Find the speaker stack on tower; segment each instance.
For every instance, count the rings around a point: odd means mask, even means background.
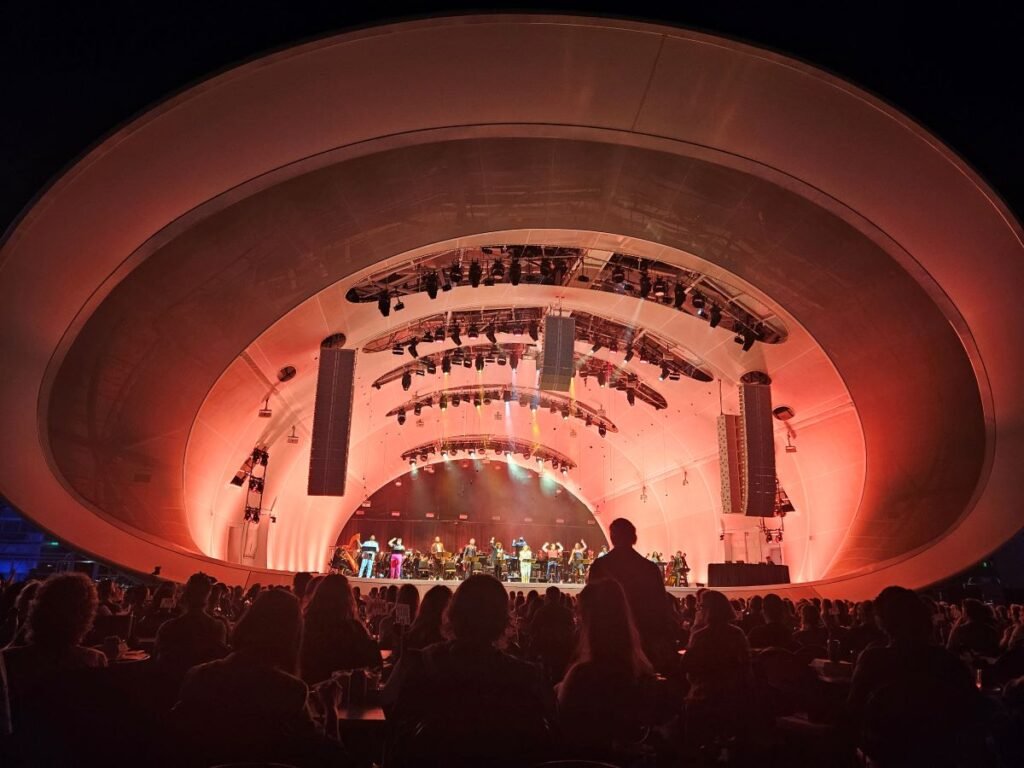
[[[746,516],[772,517],[775,511],[776,493],[776,472],[770,380],[765,373],[747,373],[740,380],[740,417],[742,424],[743,471],[742,480],[743,511]]]
[[[575,319],[571,317],[554,316],[550,315],[545,318],[543,356],[541,369],[540,386],[541,390],[559,391],[568,392],[575,373],[574,362]]]
[[[345,491],[351,424],[353,407],[355,351],[327,345],[326,341],[320,350],[319,367],[312,428],[308,490],[309,496],[343,496]]]

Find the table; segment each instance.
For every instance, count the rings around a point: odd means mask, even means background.
[[[350,705],[336,711],[339,723],[344,722],[348,723],[352,722],[365,723],[382,723],[386,720],[383,708],[378,705]]]
[[[790,580],[788,566],[784,565],[760,563],[710,563],[708,567],[708,587],[757,586],[777,584],[788,584]]]

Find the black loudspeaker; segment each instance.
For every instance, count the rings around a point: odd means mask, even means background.
[[[540,389],[545,390],[568,392],[575,373],[574,361],[575,319],[571,317],[549,316],[545,319],[543,356],[540,380]]]
[[[309,496],[343,496],[345,491],[353,402],[354,385],[355,351],[350,349],[337,349],[322,347],[320,351],[319,366],[312,430],[308,491]]]
[[[776,495],[776,469],[770,384],[765,383],[740,383],[740,417],[742,422],[743,510],[747,516],[770,517],[774,515]]]

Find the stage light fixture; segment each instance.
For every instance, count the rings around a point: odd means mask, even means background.
[[[476,454],[476,452],[474,448],[470,447],[468,451],[468,454],[470,458],[474,458]]]
[[[286,439],[288,444],[299,444],[299,436],[297,435],[295,426],[293,425],[291,432]]]
[[[425,282],[425,289],[428,296],[431,300],[437,299],[439,284],[439,279],[435,270],[426,275]]]
[[[409,371],[405,371],[402,375],[401,380],[401,385],[404,391],[408,391],[411,387],[412,379],[411,373]]]
[[[539,336],[538,325],[534,322],[530,322],[528,329],[528,333],[531,339],[535,342],[539,341]]]
[[[606,379],[606,373],[602,370],[597,373],[597,380],[599,387],[604,388],[607,382]]]
[[[478,261],[474,260],[470,263],[469,272],[469,277],[470,283],[473,288],[478,288],[480,284],[483,273],[482,267]]]
[[[560,469],[560,471],[563,476],[567,476],[568,474],[568,467],[563,464]]]
[[[626,393],[627,401],[630,406],[635,406],[635,390],[629,388]]]
[[[485,331],[485,336],[492,344],[496,344],[497,342],[496,336],[493,323],[488,325]]]
[[[457,284],[461,282],[463,278],[462,268],[458,261],[453,261],[452,265],[449,270],[449,276],[452,283]]]
[[[470,356],[466,356],[466,357],[462,359],[462,363],[463,367],[467,368],[471,368],[473,365],[473,360]]]
[[[639,295],[641,299],[646,299],[650,294],[652,287],[651,279],[647,273],[643,272],[640,276],[639,289]]]
[[[449,455],[447,450],[446,449],[442,449],[440,453],[442,459],[448,460],[447,459]]]
[[[432,375],[436,374],[436,363],[432,360],[428,360],[426,363],[426,373]]]
[[[634,355],[634,350],[632,346],[627,346],[624,357],[624,362],[628,363],[633,359]]]
[[[659,380],[662,381],[666,380],[670,374],[669,366],[663,362],[659,376]]]
[[[745,352],[751,349],[756,339],[754,332],[746,328],[743,332],[742,350]]]
[[[570,415],[570,411],[568,407],[564,407],[561,412],[563,421],[564,421],[568,420]]]
[[[535,397],[530,403],[530,407],[531,411],[536,412],[539,407],[539,397]]]
[[[417,339],[413,338],[408,344],[408,352],[414,359],[419,357],[417,345]]]
[[[393,308],[395,312],[404,310],[405,306],[402,301],[401,297],[396,297],[396,302]]]
[[[653,292],[656,297],[661,298],[665,296],[667,292],[667,284],[663,277],[658,277],[653,284]]]
[[[591,352],[594,353],[598,352],[602,348],[602,344],[600,340],[596,340],[592,346]]]
[[[776,543],[782,543],[783,539],[783,534],[781,530],[776,534],[775,539]]]
[[[468,330],[467,334],[469,338],[478,338],[479,334],[478,328],[475,323],[468,326]]]
[[[473,403],[475,407],[479,408],[482,404],[482,401],[480,395],[474,395],[473,399]]]
[[[538,456],[536,458],[536,462],[538,466],[538,467],[543,468],[544,464],[544,460],[542,457]]]
[[[397,414],[397,420],[399,425],[404,425],[406,422],[406,413],[404,409],[400,409]]]
[[[509,277],[511,285],[516,286],[520,284],[522,273],[522,268],[519,260],[514,258],[511,262],[509,269]]]
[[[477,353],[475,360],[475,369],[478,371],[483,371],[484,367],[484,358],[481,353]]]
[[[405,354],[405,350],[400,343],[395,343],[392,348],[392,354],[396,356],[401,356]]]
[[[625,282],[626,277],[625,272],[621,266],[616,266],[613,270],[612,275],[612,279],[614,283],[621,285]]]
[[[722,310],[716,305],[712,305],[709,311],[709,327],[714,328],[720,324],[722,317]]]
[[[589,414],[587,414],[585,420],[585,424],[587,427],[592,426],[593,422],[593,417]]]
[[[441,292],[448,292],[452,290],[452,283],[450,278],[442,272],[443,281],[441,284]]]
[[[461,399],[460,395],[456,394],[452,396],[451,403],[453,407],[457,407],[461,404]]]
[[[450,331],[450,337],[452,341],[457,346],[462,346],[462,341],[460,335],[459,330],[457,325],[453,325]]]
[[[378,295],[377,303],[379,312],[382,316],[387,317],[390,315],[391,307],[389,293],[385,290]]]
[[[677,282],[674,287],[674,296],[673,305],[676,310],[680,310],[685,302],[686,292],[686,287],[681,282]]]
[[[519,358],[517,353],[513,352],[509,354],[509,365],[513,371],[516,371],[518,367]]]
[[[607,427],[603,424],[598,425],[598,433],[600,437],[604,438],[607,433]]]
[[[765,539],[766,543],[772,543],[772,539],[773,539],[772,535],[770,531],[766,531],[765,535]]]
[[[265,401],[263,407],[258,410],[258,418],[271,418],[272,414],[272,410],[269,406],[269,396]]]
[[[442,359],[442,372],[445,374],[451,374],[451,358],[446,355]]]
[[[698,310],[698,312],[704,308],[706,303],[705,297],[699,292],[694,292],[691,298],[691,302],[694,308]]]
[[[512,394],[510,390],[504,390],[502,397],[504,403],[510,403],[512,399]]]
[[[422,339],[423,343],[433,343],[434,339],[431,329],[427,329]]]
[[[551,275],[552,271],[552,263],[550,259],[546,258],[542,258],[539,268],[542,278],[547,278]]]
[[[505,268],[501,259],[499,258],[492,263],[490,273],[493,279],[501,281],[504,276]]]
[[[420,403],[416,403],[414,407],[414,415],[419,417],[422,413],[422,406]]]
[[[441,411],[446,411],[447,409],[448,401],[446,396],[442,394],[439,400],[439,406]]]
[[[410,458],[409,460],[409,464],[412,469],[416,469],[417,465],[417,462],[415,458]]]
[[[512,451],[507,448],[506,448],[503,453],[506,458],[510,458],[512,455]]]

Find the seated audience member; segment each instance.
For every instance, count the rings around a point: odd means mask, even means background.
[[[748,641],[742,630],[734,624],[735,615],[727,598],[719,591],[707,590],[702,597],[698,626],[691,635],[684,661],[684,668],[691,687],[686,700],[686,729],[691,738],[708,739],[717,736],[733,736],[742,726],[752,688],[752,674]]]
[[[401,663],[408,665],[407,676],[388,715],[395,728],[384,763],[398,766],[425,765],[432,761],[445,766],[479,765],[483,755],[488,766],[521,766],[545,755],[549,744],[548,727],[554,708],[554,699],[538,668],[509,655],[498,648],[508,625],[507,597],[503,585],[491,575],[474,575],[461,582],[447,610],[446,633],[451,639],[417,651],[407,651]]]
[[[672,621],[666,609],[664,579],[658,566],[644,557],[634,549],[637,539],[636,529],[630,521],[624,518],[618,518],[609,525],[609,534],[614,547],[608,554],[595,560],[591,566],[587,578],[588,583],[605,578],[611,578],[619,582],[625,593],[640,635],[645,654],[657,668],[666,668],[675,662],[675,649],[673,645]]]
[[[413,584],[405,584],[400,587],[396,596],[395,609],[381,620],[379,628],[379,642],[380,648],[394,651],[399,649],[402,634],[409,625],[415,620],[419,606],[419,591]],[[400,614],[403,610],[398,607],[405,606],[405,616],[402,618],[408,622],[404,625],[400,623]]]
[[[847,649],[854,658],[866,648],[872,645],[888,643],[888,639],[878,624],[874,601],[865,600],[855,606],[855,621],[846,634]]]
[[[762,626],[765,622],[763,611],[763,597],[759,595],[754,595],[750,600],[745,613],[740,620],[740,626],[749,638],[750,633],[755,627]]]
[[[531,658],[540,662],[549,682],[553,684],[562,679],[570,659],[575,643],[575,626],[572,610],[564,605],[561,592],[556,586],[552,585],[546,589],[544,603],[537,610],[527,628],[528,638],[526,645]]]
[[[155,656],[158,662],[167,668],[177,670],[182,675],[193,666],[220,658],[227,654],[227,631],[225,623],[209,614],[207,608],[212,588],[211,578],[202,573],[197,573],[190,577],[184,588],[179,604],[182,614],[164,623],[157,632],[155,644]]]
[[[452,597],[452,590],[446,585],[434,585],[425,595],[417,613],[416,618],[405,637],[404,648],[419,650],[435,643],[443,641],[442,625],[445,611]]]
[[[301,571],[294,574],[292,582],[292,592],[303,604],[312,591],[309,587],[310,583],[313,579],[313,575],[309,572]]]
[[[820,609],[812,602],[803,605],[800,610],[801,618],[800,629],[792,634],[793,642],[802,647],[825,647],[829,638],[829,632],[821,620]]]
[[[956,656],[931,642],[932,624],[926,607],[913,591],[898,587],[888,587],[881,592],[875,602],[880,624],[888,639],[888,644],[868,647],[859,656],[852,677],[848,705],[861,749],[880,766],[928,765],[932,766],[959,765],[956,749],[968,746],[965,738],[973,724],[973,707],[975,692],[968,669]]]
[[[148,607],[137,620],[135,630],[135,635],[143,640],[155,638],[160,626],[166,621],[178,615],[175,599],[176,590],[174,583],[164,582],[158,586]]]
[[[792,633],[786,622],[786,610],[784,602],[778,595],[768,594],[763,599],[762,603],[764,618],[764,623],[753,627],[750,631],[748,639],[750,648],[760,649],[771,647],[785,648],[790,649],[794,646]]]
[[[105,579],[98,582],[96,585],[98,600],[97,615],[119,615],[123,610],[119,586],[111,579]]]
[[[34,580],[27,582],[17,595],[12,612],[14,620],[12,627],[14,631],[8,644],[12,646],[25,645],[27,641],[28,624],[27,619],[31,603],[35,596],[41,582]]]
[[[310,685],[329,679],[334,671],[381,666],[381,658],[378,646],[357,616],[354,598],[347,578],[340,574],[332,574],[325,577],[316,587],[305,608],[305,627],[299,658],[300,676]]]
[[[579,595],[579,612],[581,620],[581,633],[576,659],[557,688],[559,725],[573,755],[614,756],[617,747],[637,741],[641,735],[643,726],[653,721],[654,697],[653,693],[654,673],[652,666],[643,653],[625,596],[620,585],[612,580],[601,580],[586,586]]]
[[[94,583],[82,573],[54,574],[41,584],[29,608],[27,620],[27,645],[7,648],[0,653],[0,659],[6,671],[12,728],[16,742],[10,763],[14,765],[75,765],[81,736],[75,729],[74,706],[88,696],[89,679],[84,673],[108,665],[104,653],[79,645],[93,624],[98,601]]]
[[[260,594],[236,626],[232,635],[233,652],[225,658],[194,667],[186,677],[172,715],[178,741],[185,753],[177,764],[208,766],[220,763],[247,761],[278,762],[306,765],[311,762],[310,750],[320,747],[307,706],[307,685],[294,675],[302,630],[302,618],[298,599],[287,590],[269,590]]]
[[[963,615],[950,632],[947,647],[952,653],[986,657],[998,656],[1000,635],[995,627],[991,610],[979,600],[968,598],[963,602]]]

